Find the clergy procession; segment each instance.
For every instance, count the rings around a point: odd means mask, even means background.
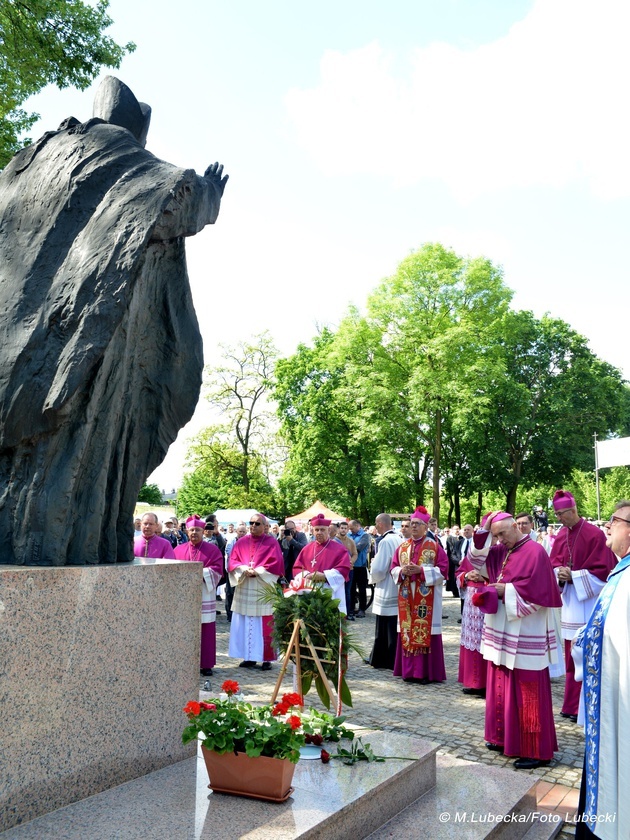
[[[555,715],[586,729],[586,749],[577,838],[618,839],[617,826],[609,830],[599,817],[623,809],[620,796],[630,770],[625,733],[630,714],[630,662],[628,635],[630,612],[630,577],[622,574],[630,564],[630,502],[621,501],[614,516],[600,527],[579,515],[573,494],[559,489],[551,501],[558,528],[528,513],[488,512],[477,525],[442,529],[422,505],[407,518],[381,513],[367,530],[359,521],[334,521],[321,513],[302,524],[288,519],[282,527],[256,512],[248,521],[221,526],[213,516],[190,515],[175,532],[170,526],[162,533],[157,514],[147,513],[136,524],[134,551],[137,563],[155,563],[169,558],[203,563],[200,674],[209,677],[216,664],[217,591],[221,592],[229,627],[229,657],[242,660],[238,667],[270,671],[279,655],[273,644],[273,609],[264,592],[279,585],[288,596],[315,587],[329,588],[338,605],[341,629],[366,616],[366,594],[369,588],[375,629],[365,664],[418,686],[418,705],[422,707],[422,687],[457,679],[463,693],[485,701],[485,729],[469,737],[483,739],[487,750],[512,758],[516,771],[550,766],[558,749]],[[447,674],[442,640],[445,600],[449,592],[459,603],[461,632],[458,674]],[[564,681],[563,707],[553,708],[551,679]],[[362,553],[366,560],[366,586],[357,585],[356,572]]]

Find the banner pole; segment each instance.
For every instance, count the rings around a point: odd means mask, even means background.
[[[597,508],[597,518],[599,522],[601,520],[600,507],[600,497],[599,474],[598,458],[597,443],[597,433],[593,433],[594,441],[595,465],[596,488]]]

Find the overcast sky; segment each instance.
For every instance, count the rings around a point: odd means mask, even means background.
[[[313,5],[290,0],[178,0],[152,0],[150,7],[135,0],[111,0],[112,35],[119,43],[134,40],[138,48],[115,73],[154,109],[147,148],[168,162],[202,172],[214,160],[223,162],[230,176],[218,222],[188,242],[189,272],[208,364],[217,358],[217,343],[237,341],[269,328],[281,352],[291,353],[299,341],[311,341],[318,324],[337,324],[352,301],[362,307],[368,294],[408,253],[428,241],[439,241],[462,254],[487,257],[504,268],[505,282],[515,291],[514,306],[563,318],[588,339],[592,350],[630,376],[625,340],[630,278],[627,245],[630,216],[630,122],[628,115],[630,4],[623,0],[323,0]],[[27,104],[43,116],[32,133],[35,138],[71,114],[82,120],[90,118],[94,88],[82,93],[48,88]],[[151,479],[167,490],[179,482],[186,438],[204,423],[200,410]]]

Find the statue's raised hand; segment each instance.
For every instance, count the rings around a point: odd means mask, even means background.
[[[222,196],[227,182],[229,178],[228,174],[223,175],[223,165],[216,162],[207,168],[204,174],[205,179],[216,186],[221,196]]]

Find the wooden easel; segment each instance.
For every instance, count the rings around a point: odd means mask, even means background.
[[[291,637],[271,699],[271,704],[275,703],[280,690],[281,684],[292,656],[295,661],[295,674],[300,695],[301,693],[301,659],[308,660],[314,662],[326,688],[333,708],[339,708],[338,701],[322,666],[322,662],[335,665],[334,660],[322,658],[318,651],[322,651],[327,656],[328,648],[314,646],[306,629],[303,619],[296,619]],[[307,646],[311,655],[301,654],[300,645]],[[304,632],[305,638],[301,642],[300,635],[300,629]]]

